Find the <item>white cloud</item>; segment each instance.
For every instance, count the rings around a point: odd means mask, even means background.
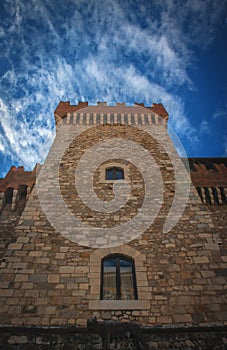
[[[224,108],[218,110],[212,117],[214,119],[224,118],[226,121],[227,123],[227,103],[224,107]]]
[[[101,97],[101,100],[115,102],[121,100],[135,102],[133,101],[144,102],[149,106],[153,102],[162,102],[166,108],[170,115],[170,123],[172,127],[180,136],[187,135],[189,142],[198,142],[197,131],[190,123],[185,113],[183,100],[177,96],[169,93],[161,86],[150,81],[146,76],[139,73],[134,66],[122,66],[119,68],[113,65],[108,65],[101,60],[95,60],[95,57],[84,61],[85,70],[88,74],[87,79],[90,79],[91,88],[92,88],[94,96],[94,103]],[[105,86],[105,92],[97,88],[103,85]]]
[[[4,134],[4,140],[0,138],[0,149],[31,169],[37,161],[43,162],[54,136],[54,125],[53,112],[59,100],[69,100],[73,103],[79,100],[89,100],[90,104],[102,100],[110,101],[143,102],[149,105],[153,102],[162,102],[170,115],[170,123],[179,135],[187,138],[192,145],[198,141],[197,131],[190,121],[190,117],[185,111],[184,103],[180,95],[182,87],[188,89],[193,85],[188,74],[188,69],[194,62],[193,48],[197,45],[208,45],[214,37],[214,29],[227,0],[221,2],[190,0],[185,0],[184,5],[178,0],[153,0],[152,5],[148,2],[129,0],[125,2],[120,0],[92,1],[87,2],[68,0],[67,5],[61,1],[32,0],[28,2],[20,0],[5,0],[5,15],[0,26],[0,36],[5,44],[3,52],[10,64],[8,70],[0,77],[1,89],[1,123]],[[201,124],[201,130],[206,133],[209,129],[205,119]]]
[[[3,138],[0,134],[0,152],[4,152],[5,151],[5,147]]]
[[[12,110],[8,110],[7,106],[0,99],[0,124],[3,130],[5,136],[3,144],[2,142],[1,144],[2,138],[0,140],[0,149],[4,152],[5,156],[10,155],[13,161],[23,164],[27,169],[32,169],[37,162],[37,158],[42,162],[45,158],[53,140],[54,135],[53,131],[48,129],[37,122],[33,125],[29,123],[22,123],[11,117]],[[45,144],[43,144],[45,140]]]
[[[210,132],[209,124],[207,120],[204,120],[200,123],[199,128],[200,133],[207,134]]]
[[[160,22],[161,26],[160,30],[165,31],[171,41],[174,40],[179,49],[187,50],[186,46],[189,45],[193,46],[197,45],[200,47],[205,47],[211,43],[214,37],[217,24],[223,19],[223,14],[226,10],[227,0],[220,1],[206,0],[207,1],[197,0],[185,0],[182,7],[182,0],[167,0],[161,1],[157,0],[153,0],[153,4],[156,4],[156,8],[160,11],[161,15]]]
[[[3,36],[10,34],[16,30],[21,24],[22,20],[22,17],[20,13],[20,6],[17,0],[5,0],[5,1],[2,5],[4,9],[5,13],[4,12],[5,18],[4,24],[3,22],[1,22],[0,29],[0,37]]]

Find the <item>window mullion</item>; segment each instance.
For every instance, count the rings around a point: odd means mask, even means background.
[[[101,266],[101,280],[100,293],[101,299],[103,299],[103,295],[104,295],[103,291],[104,283],[104,262],[102,259]]]
[[[116,285],[117,295],[117,299],[120,300],[121,298],[121,288],[120,283],[121,285],[120,276],[120,259],[118,256],[116,259]]]
[[[135,267],[134,263],[133,262],[132,269],[133,284],[134,290],[134,298],[137,299],[138,299],[138,295],[137,286],[136,280]]]

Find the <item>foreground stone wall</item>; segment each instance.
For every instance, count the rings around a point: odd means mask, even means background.
[[[45,349],[70,350],[151,350],[158,349],[162,350],[167,349],[190,350],[226,350],[227,340],[226,328],[217,327],[209,328],[165,328],[152,328],[140,329],[136,335],[129,332],[116,335],[111,335],[107,332],[102,336],[97,333],[93,332],[86,328],[80,329],[74,327],[68,328],[30,328],[16,327],[14,328],[6,327],[0,329],[0,349],[9,350],[13,349],[22,350],[34,349],[39,350]]]

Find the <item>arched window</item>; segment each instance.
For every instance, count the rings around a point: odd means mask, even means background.
[[[112,168],[107,168],[106,171],[106,180],[120,180],[124,179],[124,170],[122,168],[116,167],[110,167]]]
[[[136,280],[134,262],[131,258],[122,255],[116,254],[118,255],[110,255],[102,259],[101,272],[101,299],[106,300],[131,300],[138,299],[137,295]]]

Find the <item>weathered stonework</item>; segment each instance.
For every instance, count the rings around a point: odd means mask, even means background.
[[[111,322],[106,322],[98,325],[94,331],[93,327],[82,328],[74,327],[33,327],[28,328],[24,327],[0,327],[0,348],[9,350],[13,349],[24,350],[37,349],[35,350],[52,349],[60,350],[64,349],[75,350],[105,350],[109,349],[116,350],[122,349],[131,350],[176,349],[180,350],[189,349],[212,350],[225,350],[227,341],[226,332],[220,327],[207,328],[205,327],[198,328],[198,327],[185,328],[181,327],[175,328],[166,327],[162,329],[157,327],[155,328],[140,328],[132,323],[124,323],[124,327],[120,327],[122,324]],[[127,332],[123,331],[127,329]]]
[[[112,107],[102,104],[91,106],[83,103],[77,106],[61,103],[54,113],[58,129],[56,138],[44,165],[40,171],[43,180],[42,187],[37,183],[27,198],[26,206],[14,230],[15,223],[7,223],[13,238],[7,242],[5,230],[2,240],[3,254],[1,265],[0,305],[2,325],[23,326],[73,326],[86,327],[88,320],[95,317],[99,322],[106,321],[135,322],[141,326],[195,327],[225,326],[227,322],[226,297],[226,269],[227,265],[226,244],[226,167],[219,165],[219,174],[213,174],[216,180],[212,180],[212,170],[209,171],[209,182],[204,182],[201,173],[198,177],[192,172],[192,180],[196,185],[191,187],[187,204],[178,222],[168,232],[162,231],[175,198],[177,177],[183,182],[185,178],[185,171],[167,132],[166,123],[169,115],[160,104],[146,109],[142,104],[131,107],[120,104]],[[112,155],[118,148],[112,148],[108,160],[103,161],[92,174],[94,191],[100,200],[108,202],[114,199],[113,181],[105,180],[105,168],[120,165],[125,172],[125,180],[132,186],[128,202],[116,212],[103,212],[87,207],[78,194],[78,189],[75,185],[75,173],[82,156],[92,147],[99,143],[118,138],[139,144],[157,164],[163,183],[163,196],[153,195],[152,202],[160,209],[147,228],[139,236],[136,228],[131,230],[129,236],[109,236],[102,233],[132,221],[142,208],[147,187],[141,171],[129,161]],[[116,253],[123,254],[134,260],[138,293],[138,300],[100,300],[101,266],[102,257]],[[224,188],[217,193],[218,201],[210,194],[211,202],[208,204],[197,188]],[[75,228],[74,218],[92,229],[81,230],[81,236],[72,239]],[[158,186],[158,173],[151,176],[154,186]],[[54,197],[56,187],[60,192],[59,199]],[[0,229],[3,224],[4,211],[0,216]],[[158,347],[149,340],[147,348]],[[100,232],[93,236],[91,234],[93,228]],[[60,199],[64,200],[65,212],[62,208]],[[142,159],[143,153],[139,150],[137,156]],[[187,195],[181,193],[183,203]],[[52,225],[56,218],[59,226]],[[172,220],[176,219],[178,212],[174,213]],[[102,349],[100,344],[93,348]],[[91,162],[92,158],[88,158],[86,162]],[[207,173],[203,167],[205,179]],[[8,248],[4,247],[4,239]]]

